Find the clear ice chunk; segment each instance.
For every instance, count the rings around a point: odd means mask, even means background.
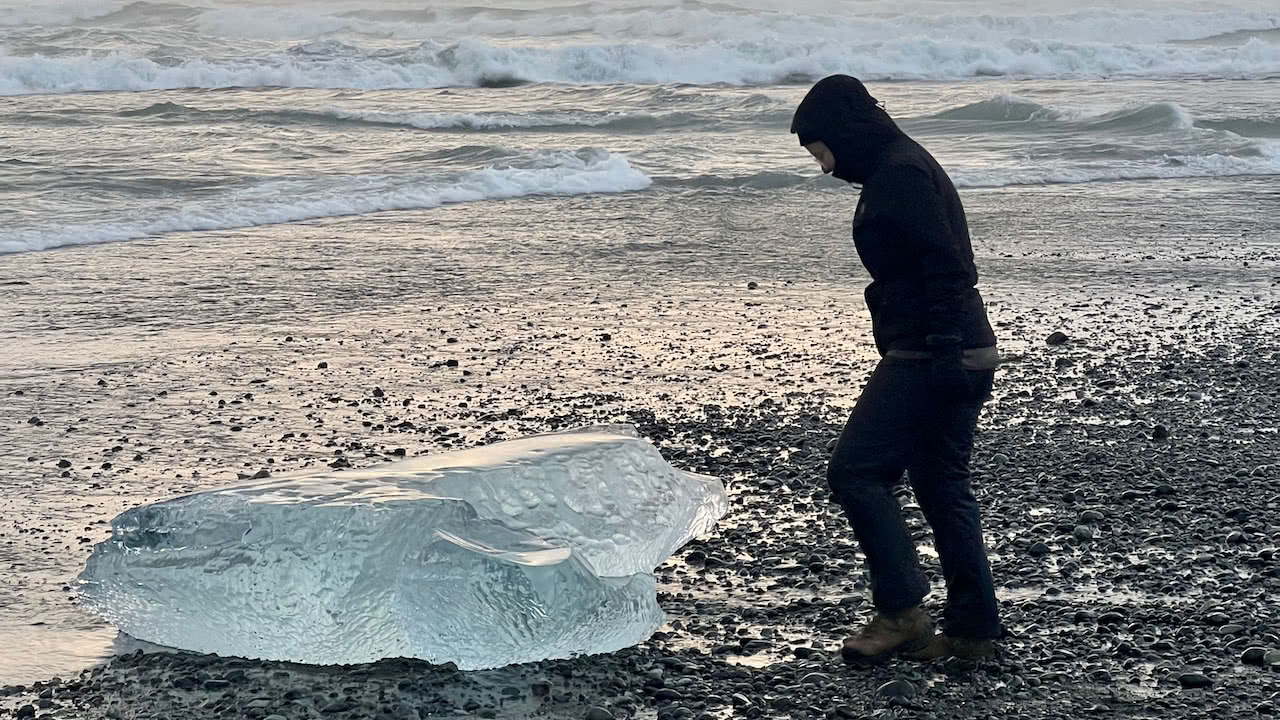
[[[190,495],[128,510],[114,519],[112,538],[96,546],[81,576],[81,602],[134,638],[169,647],[214,654],[317,664],[352,664],[408,656],[472,669],[614,651],[645,641],[663,622],[652,571],[690,538],[709,531],[728,509],[725,491],[719,479],[672,468],[654,446],[626,425],[582,428],[361,469],[278,477]]]

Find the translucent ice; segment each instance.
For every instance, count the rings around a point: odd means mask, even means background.
[[[414,657],[470,669],[617,650],[644,641],[662,622],[652,571],[691,537],[709,530],[728,508],[723,487],[718,479],[677,470],[629,426],[608,426],[535,436],[474,449],[362,469],[278,478],[190,495],[129,510],[114,520],[112,538],[96,546],[81,577],[84,602],[127,634],[160,645],[208,653],[319,664],[362,663],[388,657]]]

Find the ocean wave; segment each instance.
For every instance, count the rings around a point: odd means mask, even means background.
[[[210,121],[251,122],[285,125],[338,125],[399,127],[425,130],[486,131],[571,131],[577,129],[607,129],[613,131],[649,131],[661,128],[677,128],[690,126],[704,119],[692,113],[631,113],[599,111],[467,112],[394,111],[338,107],[292,108],[268,111],[248,109],[201,109],[163,101],[144,108],[116,112],[119,117],[150,117],[179,121]]]
[[[852,12],[795,12],[738,7],[728,4],[683,4],[673,7],[658,3],[637,7],[588,3],[539,8],[451,7],[444,3],[420,9],[401,8],[327,11],[323,8],[238,6],[206,8],[191,20],[190,29],[223,37],[285,40],[339,35],[398,39],[490,37],[509,38],[615,38],[656,39],[689,44],[722,43],[747,39],[759,42],[810,40],[859,44],[877,40],[896,42],[921,37],[945,37],[981,43],[1018,38],[1075,42],[1158,43],[1216,37],[1243,30],[1277,28],[1276,10],[1260,2],[1257,10],[1197,7],[1135,7],[1090,8],[1065,12],[1053,7],[1037,12],[1026,7],[1003,7],[988,2],[981,13],[957,7],[940,13],[937,6],[911,7],[900,2],[869,2]]]
[[[0,253],[26,252],[63,246],[117,242],[178,232],[223,230],[394,210],[426,209],[448,204],[537,195],[568,195],[636,191],[650,186],[650,179],[630,165],[624,156],[596,150],[573,152],[544,150],[503,167],[468,172],[452,177],[371,176],[263,181],[220,197],[186,204],[183,209],[150,217],[97,223],[80,223],[0,231]]]
[[[1280,143],[1257,143],[1251,153],[1190,155],[1165,155],[1162,162],[1129,166],[1060,168],[1017,170],[961,170],[951,173],[956,186],[967,188],[989,188],[1028,185],[1074,184],[1113,181],[1280,175]]]
[[[700,45],[599,44],[544,47],[497,45],[471,40],[445,45],[429,42],[406,49],[365,51],[350,45],[329,42],[271,56],[233,59],[137,57],[119,53],[48,57],[37,55],[0,57],[0,95],[97,91],[130,91],[189,88],[286,87],[373,89],[503,86],[525,83],[588,85],[640,84],[761,85],[805,83],[830,73],[846,72],[871,80],[939,79],[950,80],[985,76],[1050,77],[1134,76],[1157,77],[1203,76],[1230,77],[1280,73],[1280,46],[1253,39],[1238,47],[1152,46],[1020,39],[996,43],[980,43],[949,39],[918,38],[908,41],[859,44],[726,42]]]
[[[1101,111],[1057,108],[1013,95],[1006,94],[939,112],[923,119],[988,123],[1069,123],[1086,130],[1121,130],[1133,132],[1157,132],[1193,128],[1197,124],[1191,112],[1179,104],[1168,102],[1157,102]]]
[[[1027,170],[1005,167],[982,169],[969,167],[953,168],[949,173],[958,188],[971,189],[1034,185],[1079,184],[1109,181],[1280,175],[1280,143],[1261,142],[1252,144],[1234,153],[1208,153],[1201,155],[1169,155],[1151,157],[1148,161],[1106,166],[1077,166],[1061,165],[1035,168],[1032,162]],[[706,174],[682,177],[654,177],[655,185],[666,188],[702,190],[780,190],[805,187],[832,189],[843,187],[843,183],[813,172],[793,172],[770,169],[748,174]]]

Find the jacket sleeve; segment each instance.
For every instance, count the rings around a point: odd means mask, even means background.
[[[931,177],[921,168],[909,164],[884,169],[884,178],[878,178],[875,202],[881,214],[901,232],[908,247],[918,253],[923,275],[923,292],[928,315],[926,343],[929,347],[941,349],[958,348],[963,338],[962,315],[965,298],[972,287],[971,262],[967,251],[948,219],[947,202]]]

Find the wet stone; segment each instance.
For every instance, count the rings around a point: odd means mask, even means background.
[[[1178,676],[1178,681],[1183,688],[1190,689],[1200,689],[1207,688],[1213,685],[1213,681],[1204,674],[1196,672],[1184,672]]]
[[[892,698],[907,698],[914,697],[917,692],[917,688],[911,682],[901,679],[897,679],[883,684],[877,688],[877,694],[883,697]]]
[[[1259,666],[1264,665],[1264,660],[1267,654],[1267,649],[1260,647],[1250,647],[1243,652],[1241,658],[1241,662],[1245,664]]]

